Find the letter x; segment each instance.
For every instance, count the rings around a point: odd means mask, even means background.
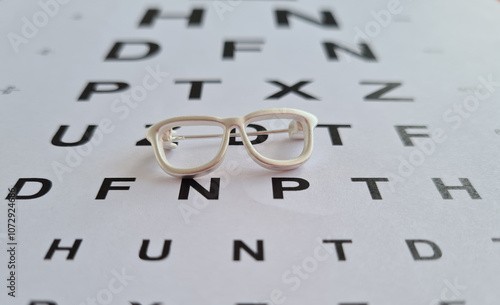
[[[311,82],[309,81],[301,81],[291,86],[286,85],[278,81],[271,80],[267,82],[281,87],[281,91],[278,92],[266,98],[267,99],[278,99],[287,94],[291,92],[293,92],[306,99],[311,99],[318,100],[318,99],[310,95],[299,90],[300,88],[309,83]]]

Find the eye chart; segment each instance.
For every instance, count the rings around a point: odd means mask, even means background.
[[[500,304],[500,111],[498,106],[500,82],[500,3],[492,0],[464,1],[416,1],[404,0],[356,1],[77,1],[44,0],[28,3],[1,1],[0,90],[2,156],[0,182],[4,198],[0,213],[1,252],[0,257],[1,283],[0,304],[52,305],[131,304],[276,305],[280,304],[357,305],[470,305]],[[209,175],[193,178],[173,178],[162,171],[144,134],[150,125],[172,117],[190,115],[234,117],[267,108],[293,108],[313,113],[319,121],[314,133],[314,151],[309,161],[293,171],[272,171],[255,164],[237,138],[230,144],[223,164]]]

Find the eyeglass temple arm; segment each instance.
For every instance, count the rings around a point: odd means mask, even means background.
[[[223,134],[209,134],[205,135],[173,135],[171,138],[172,142],[173,141],[188,139],[195,139],[210,138],[223,137]],[[245,133],[249,136],[260,135],[272,134],[277,133],[282,133],[289,132],[289,129],[282,129],[278,130],[265,130],[261,131],[249,132]],[[237,137],[241,136],[241,133],[230,133],[230,137]]]
[[[170,130],[165,133],[163,137],[164,143],[164,147],[168,149],[173,149],[177,148],[177,144],[172,142],[187,139],[197,139],[210,138],[223,137],[223,134],[192,135],[176,135],[174,130]],[[301,123],[294,120],[287,129],[269,130],[258,131],[252,132],[247,132],[246,135],[248,136],[273,134],[278,133],[289,133],[290,139],[295,135],[299,134],[303,135],[303,127]],[[230,133],[230,137],[236,137],[241,136],[241,133]]]

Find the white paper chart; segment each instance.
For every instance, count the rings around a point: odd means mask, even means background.
[[[42,0],[35,2],[1,1],[0,97],[1,135],[0,184],[4,200],[0,212],[1,304],[52,305],[132,304],[137,305],[276,305],[280,304],[353,305],[500,305],[500,51],[500,2],[491,0],[270,1],[82,1]],[[296,108],[318,116],[312,158],[297,170],[271,171],[256,165],[236,138],[231,142],[223,165],[207,176],[175,179],[162,171],[144,134],[148,126],[168,118],[187,115],[238,116],[266,108]]]

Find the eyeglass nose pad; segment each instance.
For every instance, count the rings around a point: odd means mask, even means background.
[[[167,130],[169,131],[164,132],[164,133],[162,136],[163,143],[163,147],[166,149],[173,149],[177,148],[177,144],[175,143],[173,143],[173,137],[176,133],[176,131],[171,129]]]
[[[303,139],[304,137],[304,131],[302,123],[295,120],[293,120],[289,125],[289,138],[294,139]]]

